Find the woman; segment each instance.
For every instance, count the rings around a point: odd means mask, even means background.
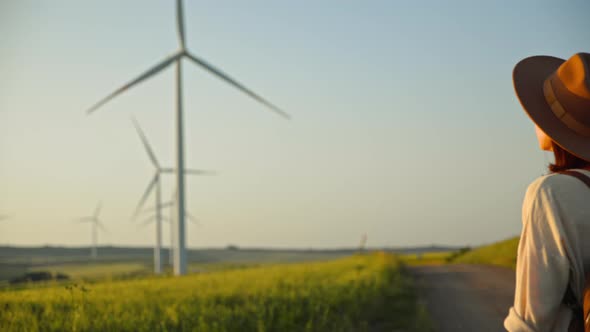
[[[570,170],[590,178],[590,54],[578,53],[567,60],[546,56],[536,56],[524,59],[515,66],[513,77],[516,93],[524,109],[535,124],[540,148],[554,153],[555,163],[549,166],[550,174],[537,179],[529,186],[523,204],[522,217],[523,226],[517,256],[515,300],[503,325],[509,332],[526,331],[540,331],[565,332],[582,321],[580,310],[586,271],[590,270],[590,188],[583,180],[566,173]]]

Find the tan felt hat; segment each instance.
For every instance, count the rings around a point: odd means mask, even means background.
[[[517,96],[526,112],[538,127],[542,129],[550,138],[567,151],[584,160],[590,161],[590,53],[577,53],[567,60],[549,56],[533,56],[524,59],[517,64],[513,71],[513,81]]]

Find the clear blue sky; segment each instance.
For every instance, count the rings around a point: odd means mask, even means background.
[[[247,246],[328,247],[357,245],[365,232],[370,246],[396,246],[434,244],[477,245],[520,233],[520,207],[527,184],[542,173],[550,158],[537,149],[533,127],[513,94],[511,70],[520,58],[538,53],[566,57],[588,48],[590,2],[584,1],[428,1],[333,1],[185,1],[188,48],[291,113],[293,121],[282,120],[249,98],[187,62],[184,66],[187,167],[218,170],[219,176],[188,179],[188,209],[201,220],[202,226],[189,225],[188,242],[190,247],[236,245]],[[46,1],[0,1],[0,213],[13,216],[0,224],[0,243],[86,245],[90,239],[89,225],[72,223],[73,218],[90,214],[99,200],[104,202],[102,217],[111,233],[99,235],[102,244],[151,245],[154,237],[153,227],[139,228],[128,219],[153,171],[129,120],[132,113],[139,119],[162,164],[174,166],[173,70],[169,70],[121,96],[88,118],[85,109],[177,48],[174,1]],[[165,197],[171,196],[172,179],[165,180]]]

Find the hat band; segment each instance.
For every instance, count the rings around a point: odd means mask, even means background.
[[[590,128],[584,124],[577,120],[570,114],[566,110],[563,106],[557,99],[550,78],[547,78],[544,83],[543,90],[545,98],[552,111],[558,118],[561,121],[569,128],[581,135],[586,136],[590,136]]]

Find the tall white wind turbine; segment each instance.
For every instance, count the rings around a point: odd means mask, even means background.
[[[177,219],[175,236],[176,240],[174,267],[174,275],[182,275],[186,273],[185,207],[184,160],[184,130],[182,102],[182,60],[186,59],[200,67],[246,94],[264,105],[270,110],[288,119],[289,115],[220,70],[204,60],[189,52],[186,47],[182,0],[176,0],[177,28],[179,43],[179,49],[137,77],[113,92],[88,109],[87,113],[92,113],[110,100],[132,87],[163,70],[172,64],[176,65],[176,137],[177,161],[176,184],[178,189],[177,202]]]
[[[83,217],[76,220],[79,222],[92,223],[91,232],[92,242],[91,253],[91,257],[96,260],[97,256],[98,228],[99,228],[106,233],[106,229],[99,218],[99,216],[103,203],[99,202],[92,216]]]
[[[134,217],[136,217],[152,190],[155,192],[155,206],[158,207],[162,204],[161,197],[161,175],[167,173],[174,173],[174,168],[162,168],[144,133],[136,119],[132,118],[133,123],[145,149],[155,170],[154,174],[135,210]],[[160,208],[155,208],[156,234],[156,242],[154,248],[154,274],[160,274],[162,270],[161,258],[162,236],[162,221],[163,219]],[[185,174],[203,175],[212,174],[214,172],[205,171],[201,170],[185,169]]]

